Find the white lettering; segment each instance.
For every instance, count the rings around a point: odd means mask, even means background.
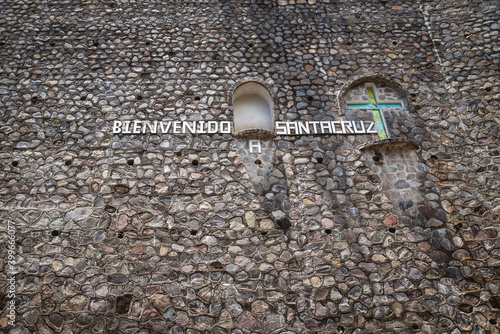
[[[205,133],[207,132],[203,130],[204,125],[205,121],[199,121],[199,125],[198,128],[197,133]]]
[[[231,133],[231,122],[227,121],[223,121],[221,122],[220,123],[220,132],[223,133]]]
[[[310,134],[309,122],[297,122],[298,127],[297,131],[298,129],[299,134]]]
[[[218,130],[218,123],[214,121],[210,121],[206,124],[208,124],[208,128],[207,129],[208,133],[216,133]]]
[[[279,121],[275,123],[276,129],[276,134],[278,135],[287,134],[286,122]]]
[[[126,133],[127,134],[131,133],[130,130],[130,123],[132,122],[128,121],[124,121],[123,124],[124,122],[124,128],[122,132],[122,133]]]
[[[313,125],[313,130],[314,128],[313,132],[314,134],[318,134],[319,132],[317,126],[320,122],[318,121],[310,121],[312,122],[308,122]]]
[[[196,128],[196,122],[193,121],[190,126],[188,122],[183,122],[183,127],[182,132],[186,134],[188,129],[192,134],[197,132],[195,130]]]
[[[115,120],[113,126],[113,132],[114,134],[119,133],[121,132],[121,128],[122,122],[120,121]]]
[[[164,125],[165,123],[164,122],[160,122],[161,132],[164,134],[168,132],[171,125],[171,122],[166,122],[165,128]]]
[[[181,133],[181,129],[182,125],[180,121],[174,121],[173,124],[173,132],[174,134],[178,134]]]
[[[365,132],[370,133],[377,133],[377,130],[375,129],[373,129],[375,124],[374,122],[368,122],[369,125],[367,131]]]
[[[138,120],[134,120],[133,124],[132,133],[137,134],[138,134],[142,131],[140,129],[141,123],[142,122]]]
[[[353,121],[352,124],[353,124],[354,132],[357,133],[365,133],[365,129],[364,124],[361,120],[360,122]],[[359,123],[361,127],[361,129],[359,130],[357,129],[356,124],[357,123]]]
[[[332,129],[329,121],[321,121],[320,124],[322,133],[327,133],[326,130],[328,130],[328,133],[332,133]]]
[[[250,153],[261,153],[261,142],[258,140],[249,140],[249,147]]]
[[[158,123],[159,122],[155,121],[151,124],[151,122],[147,121],[148,122],[143,122],[143,126],[142,133],[146,133],[146,129],[149,128],[150,133],[157,133],[157,127]]]

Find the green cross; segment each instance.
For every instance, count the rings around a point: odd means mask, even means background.
[[[387,131],[385,128],[384,122],[382,116],[381,109],[388,108],[402,108],[403,106],[401,102],[386,104],[378,104],[372,86],[365,85],[366,87],[369,99],[369,104],[348,104],[348,109],[371,109],[372,111],[378,134],[380,139],[387,139],[388,137]]]

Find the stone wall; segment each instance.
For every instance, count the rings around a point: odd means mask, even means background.
[[[237,1],[6,1],[0,5],[0,269],[0,325],[5,333],[449,333],[498,333],[500,256],[498,236],[500,208],[499,139],[499,5],[497,1],[303,1],[259,0]],[[264,84],[273,98],[275,121],[350,121],[371,119],[371,111],[346,109],[353,91],[371,82],[387,87],[384,92],[406,101],[404,107],[384,112],[390,139],[378,140],[377,134],[276,135],[254,132],[241,137],[226,133],[202,134],[113,134],[113,121],[232,121],[232,94],[239,85],[250,80]],[[8,263],[9,230],[15,226],[15,270]],[[16,325],[9,325],[9,301],[15,301]],[[16,298],[8,298],[9,278],[15,275]],[[248,140],[260,140],[262,152],[251,151]]]

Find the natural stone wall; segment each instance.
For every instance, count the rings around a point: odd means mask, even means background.
[[[499,2],[437,1],[395,3],[391,1],[123,1],[3,2],[0,6],[0,143],[0,325],[5,333],[498,333],[500,319],[498,230],[500,209],[499,145]],[[324,121],[370,119],[371,110],[347,110],[350,94],[363,82],[387,83],[387,91],[408,102],[405,107],[384,113],[391,138],[380,142],[376,134],[296,135],[292,136],[255,133],[236,137],[231,134],[112,134],[113,120],[186,121],[233,121],[231,93],[238,83],[254,80],[270,88],[276,121]],[[16,326],[8,325],[8,224],[16,226]],[[251,153],[249,139],[261,140],[262,153]]]

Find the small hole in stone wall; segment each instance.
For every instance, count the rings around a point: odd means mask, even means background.
[[[134,160],[133,159],[129,159],[128,161],[127,159],[127,164],[130,166],[134,165]]]
[[[193,236],[196,236],[197,235],[197,231],[196,230],[192,230],[191,232],[190,230],[190,234]]]
[[[411,327],[413,328],[411,329],[418,329],[419,328],[418,324],[414,323],[414,325],[413,323]]]
[[[148,46],[152,43],[148,41],[144,44]]]
[[[214,60],[220,60],[221,58],[221,56],[217,54],[215,55],[213,55],[212,58]]]
[[[308,96],[307,99],[309,102],[313,101],[313,97],[312,96]]]
[[[372,157],[373,161],[378,162],[381,160],[380,156],[376,155]]]
[[[489,323],[493,325],[497,325],[497,323],[496,319],[491,319],[490,318]]]
[[[305,44],[300,44],[301,47],[305,47]]]
[[[395,233],[396,231],[396,229],[394,228],[389,228],[389,232],[391,233]]]
[[[350,46],[353,44],[351,43],[353,42],[349,41],[345,43],[347,44],[346,45]]]
[[[454,226],[456,227],[454,228],[459,229],[463,227],[463,224],[461,223],[459,223]]]
[[[199,165],[199,161],[195,159],[195,160],[192,161],[192,165],[194,166],[198,166]]]
[[[54,47],[56,44],[57,43],[52,42],[51,41],[50,46]]]
[[[345,328],[342,326],[338,326],[337,329],[338,333],[345,333]]]
[[[31,102],[35,104],[39,102],[39,101],[38,97],[35,96],[31,98]]]
[[[267,235],[267,231],[263,231],[262,230],[261,235],[266,236]]]
[[[193,99],[196,101],[200,101],[201,98],[198,96],[197,96]]]
[[[13,167],[17,167],[19,163],[18,161],[13,161],[12,164]]]
[[[438,159],[439,158],[435,155],[431,155],[430,158],[434,160]]]
[[[181,152],[183,151],[178,151],[180,152],[176,152],[176,156],[181,157],[183,153]]]
[[[51,235],[55,237],[59,235],[59,231],[57,231],[55,230],[51,232]]]
[[[139,101],[143,100],[143,96],[139,95],[137,97],[138,102]]]
[[[317,163],[322,164],[323,162],[323,158],[321,157],[317,157],[319,158],[316,158]]]
[[[124,237],[124,233],[122,232],[118,232],[118,233],[117,237],[121,239],[122,238]]]
[[[417,94],[413,93],[410,94],[410,95],[412,99],[415,99],[417,96]]]
[[[262,165],[262,161],[260,159],[256,159],[255,162],[256,165],[261,166]]]
[[[332,232],[332,230],[330,229],[325,229],[325,233],[327,234],[331,234]]]
[[[393,45],[397,45],[399,43],[397,41],[393,41],[392,43]]]
[[[80,97],[81,102],[82,101],[85,101],[87,99],[85,98],[87,97],[84,96]]]
[[[70,159],[69,159],[65,161],[65,165],[68,166],[72,164],[72,160]]]
[[[492,87],[488,87],[484,89],[487,91],[488,92],[492,91]]]
[[[255,44],[251,43],[247,45],[250,47],[253,47],[254,45]]]
[[[94,42],[93,45],[94,46],[96,47],[100,45],[99,44],[98,42]]]

